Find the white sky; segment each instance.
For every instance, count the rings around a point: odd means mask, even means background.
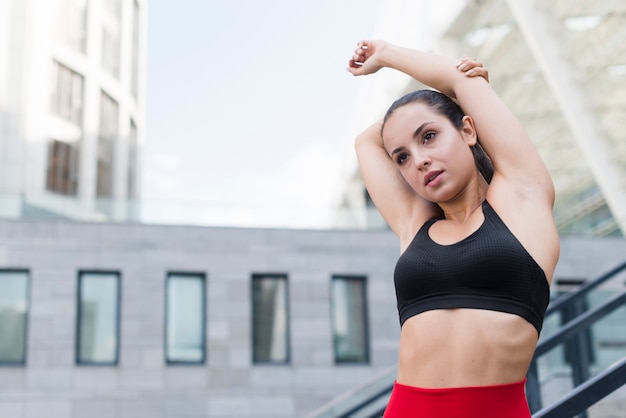
[[[314,228],[328,226],[328,209],[335,195],[341,167],[345,163],[349,124],[354,112],[359,82],[344,69],[358,39],[372,37],[381,0],[333,0],[299,1],[287,0],[183,1],[149,0],[149,14],[147,106],[147,131],[143,159],[143,214],[146,222],[242,226],[266,226]]]
[[[266,227],[331,228],[332,208],[343,190],[346,174],[357,168],[351,138],[373,120],[378,119],[409,80],[402,74],[383,70],[375,76],[355,78],[346,71],[347,62],[358,40],[378,37],[410,47],[428,48],[465,0],[183,0],[179,1],[149,0],[147,111],[147,135],[143,154],[142,213],[144,222]]]

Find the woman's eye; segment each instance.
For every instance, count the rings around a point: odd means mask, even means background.
[[[396,161],[398,165],[402,165],[408,158],[408,156],[406,153],[402,153],[397,156]]]
[[[427,142],[432,139],[435,135],[435,133],[433,132],[427,132],[424,134],[423,141],[426,142]]]

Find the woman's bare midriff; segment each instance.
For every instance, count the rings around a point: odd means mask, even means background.
[[[497,385],[521,381],[525,376],[534,352],[538,338],[536,329],[524,319],[516,315],[494,311],[475,309],[443,309],[424,312],[408,319],[402,327],[400,340],[397,382],[401,384],[425,388],[440,388]]]

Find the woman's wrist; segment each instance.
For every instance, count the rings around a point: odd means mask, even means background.
[[[413,71],[412,70],[415,65],[415,63],[423,58],[424,52],[392,44],[386,43],[380,52],[379,59],[381,66],[400,71],[412,76]]]
[[[394,68],[395,70],[394,63],[394,57],[397,53],[398,46],[391,44],[387,42],[383,42],[378,51],[379,55],[379,62],[381,67]]]

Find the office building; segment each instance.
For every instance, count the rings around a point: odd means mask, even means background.
[[[51,216],[85,220],[113,220],[136,219],[138,215],[137,200],[139,196],[140,153],[144,130],[147,1],[143,0],[7,0],[0,3],[0,197],[2,216],[12,218]]]

